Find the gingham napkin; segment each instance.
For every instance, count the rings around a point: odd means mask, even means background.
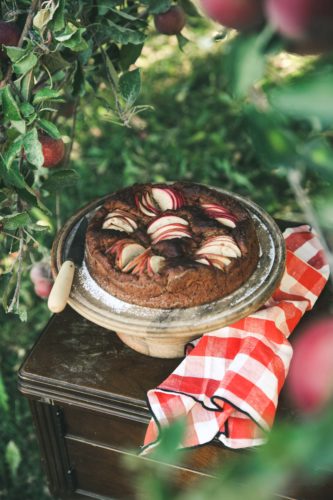
[[[206,334],[187,346],[187,355],[173,373],[158,387],[148,392],[148,402],[153,416],[147,430],[142,454],[146,454],[158,444],[159,428],[169,424],[178,417],[186,417],[186,434],[181,447],[193,447],[207,443],[216,438],[229,448],[243,448],[263,444],[274,420],[280,391],[285,381],[292,355],[292,347],[287,339],[305,312],[312,308],[325,285],[330,274],[320,242],[309,226],[304,225],[297,228],[287,229],[284,233],[287,252],[286,269],[279,287],[261,309],[232,325]]]

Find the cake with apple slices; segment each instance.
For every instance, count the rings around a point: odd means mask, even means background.
[[[112,194],[92,218],[89,224],[86,237],[86,262],[91,276],[101,287],[112,295],[129,303],[155,308],[182,308],[196,306],[217,300],[229,294],[238,288],[250,277],[257,265],[259,256],[259,246],[254,224],[247,210],[233,197],[204,186],[192,183],[178,182],[173,184],[147,184],[135,185]]]

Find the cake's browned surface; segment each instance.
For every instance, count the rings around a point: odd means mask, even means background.
[[[171,185],[159,184],[135,185],[113,194],[96,213],[90,222],[86,238],[86,261],[91,275],[102,288],[111,294],[129,303],[156,308],[179,308],[195,306],[214,301],[229,294],[241,286],[251,275],[258,264],[259,246],[253,221],[247,211],[232,197],[201,185],[179,182]],[[177,204],[183,205],[173,210],[160,210],[156,201],[155,206],[160,213],[147,215],[143,213],[140,201],[145,193],[152,195],[152,189],[166,189],[179,194]],[[114,249],[117,242],[119,246],[138,244],[142,246],[145,252],[135,268],[129,269],[131,264],[122,267],[119,263],[119,254]],[[165,239],[167,227],[161,228],[151,235],[148,229],[152,222],[165,216],[178,217],[187,225],[174,227],[172,231],[186,231],[186,238],[182,233],[176,234],[174,238],[169,234],[172,239]],[[103,228],[111,214],[116,213],[128,216],[136,227],[129,232],[120,230]],[[212,204],[221,206],[230,217],[229,226],[218,221],[215,212],[208,212],[202,205]],[[206,247],[213,238],[227,236],[226,240],[234,242],[227,247],[223,247],[222,257],[215,257],[216,247]],[[159,256],[163,258],[158,270],[153,271],[147,262],[152,256]],[[205,248],[214,249],[214,255],[205,253]],[[233,252],[237,247],[237,257]],[[112,219],[119,223],[119,219]]]

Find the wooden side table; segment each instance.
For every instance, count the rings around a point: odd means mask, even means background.
[[[42,459],[51,493],[55,496],[68,499],[87,498],[110,499],[135,498],[134,490],[127,471],[123,470],[122,459],[129,449],[138,449],[142,445],[146,427],[150,417],[146,402],[146,393],[166,378],[180,361],[174,360],[151,358],[133,351],[122,343],[115,334],[89,322],[68,307],[63,313],[53,316],[20,369],[19,376],[19,389],[29,400],[38,436]],[[194,479],[198,480],[209,473],[218,461],[223,468],[223,462],[227,461],[236,453],[215,443],[186,452],[186,464],[180,468],[170,467],[170,473],[178,484],[184,484]],[[331,481],[322,488],[298,492],[293,498],[305,500],[333,498]],[[302,320],[300,330],[308,320],[326,311],[332,302],[332,292],[327,288],[320,298],[314,310]],[[290,413],[282,398],[279,405],[279,417],[283,418]]]

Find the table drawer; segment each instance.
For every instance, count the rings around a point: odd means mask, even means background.
[[[69,461],[75,483],[75,492],[89,496],[89,492],[93,492],[94,495],[99,495],[104,499],[124,499],[129,500],[138,498],[135,493],[136,489],[135,472],[129,470],[124,462],[129,455],[138,461],[147,460],[133,454],[76,438],[68,435],[65,439],[68,452]],[[207,477],[206,475],[190,469],[186,467],[166,465],[169,469],[168,476],[170,483],[178,490],[188,487],[197,481],[201,481]]]
[[[64,406],[62,410],[64,429],[65,435],[72,435],[120,449],[139,449],[143,442],[147,426],[147,423],[133,420],[125,416],[123,417],[87,410],[76,407]]]

